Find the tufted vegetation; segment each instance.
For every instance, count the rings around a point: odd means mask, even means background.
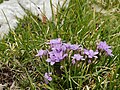
[[[52,21],[46,20],[44,22],[37,17],[33,15],[27,10],[27,16],[25,16],[23,20],[18,18],[18,26],[15,30],[11,30],[9,34],[4,38],[0,42],[0,83],[4,84],[6,83],[8,84],[6,88],[7,89],[15,82],[14,86],[22,90],[26,90],[30,88],[32,90],[42,90],[40,89],[49,90],[83,90],[90,90],[88,89],[95,90],[119,90],[120,86],[120,15],[119,11],[120,6],[119,1],[113,2],[107,2],[108,0],[102,3],[91,0],[71,0],[67,9],[63,6],[61,9],[58,5],[58,11],[56,15],[53,14]],[[82,45],[82,47],[95,50],[97,42],[102,41],[106,41],[112,48],[114,56],[112,57],[104,57],[104,56],[99,59],[99,63],[90,65],[92,66],[80,63],[80,67],[74,74],[69,74],[63,75],[62,81],[60,76],[54,75],[52,76],[54,80],[48,84],[44,84],[44,74],[47,70],[48,65],[45,58],[41,59],[35,56],[39,49],[48,49],[46,44],[50,39],[61,38],[65,42],[69,42],[73,44],[78,44]],[[95,8],[91,6],[93,3],[97,3],[107,11],[111,14],[104,14],[99,12],[95,12]],[[110,12],[111,8],[119,8],[114,12]],[[50,68],[52,72],[54,70]],[[6,72],[9,75],[5,75]]]

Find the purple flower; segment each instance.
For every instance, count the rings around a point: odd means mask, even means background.
[[[45,83],[48,84],[48,81],[52,81],[52,77],[49,75],[52,75],[52,73],[45,73],[44,77],[45,79]]]
[[[73,59],[78,61],[81,60],[86,60],[83,58],[84,57],[79,54],[74,54],[73,58],[72,56]]]
[[[67,49],[74,50],[78,50],[80,46],[81,45],[67,43],[64,43],[64,44]]]
[[[84,49],[84,55],[85,53],[88,57],[89,58],[94,58],[92,57],[97,58],[99,57],[95,56],[99,53],[96,51],[95,52],[92,50],[88,50]]]
[[[66,47],[62,42],[60,38],[56,39],[50,40],[49,44],[50,44],[52,50],[57,50],[58,52],[62,51],[66,51],[67,48]]]
[[[84,57],[79,54],[73,54],[75,55],[71,57],[74,58],[72,60],[72,64],[75,64],[76,60],[78,61],[81,60],[86,60],[83,58]]]
[[[47,50],[42,50],[42,49],[37,52],[39,53],[34,56],[40,56],[41,59],[42,57],[42,56],[47,54]]]
[[[50,62],[50,65],[54,65],[56,61],[57,60],[49,58],[45,61]]]
[[[58,44],[62,43],[61,40],[61,38],[56,38],[58,39],[54,39],[50,40],[50,43],[48,44]]]
[[[67,55],[68,54],[64,54],[63,51],[57,52],[56,50],[52,50],[54,51],[49,52],[49,58],[45,61],[50,62],[51,65],[54,65],[56,63],[54,62],[59,62],[64,59]]]
[[[103,43],[102,41],[97,45],[97,49],[104,50],[108,55],[113,56],[112,51],[110,48],[112,47],[110,45],[109,47],[105,41]]]
[[[101,41],[97,46],[98,50],[99,49],[105,50],[111,48],[111,46],[108,46],[106,42],[105,41],[103,42]]]
[[[89,58],[88,63],[91,63],[91,60]]]
[[[57,44],[53,46],[52,49],[52,50],[56,50],[58,52],[62,51],[66,51],[67,48],[66,48],[64,44]]]
[[[64,46],[68,49],[70,49],[71,44],[69,43],[63,43]]]
[[[106,53],[110,56],[115,56],[112,54],[112,50],[110,49],[106,49]]]
[[[75,59],[72,59],[72,64],[75,64],[76,63]]]
[[[73,50],[78,50],[79,49],[79,45],[73,44],[75,45],[70,45],[70,49]]]
[[[49,40],[51,41],[47,44],[50,44],[51,48],[53,48],[55,46],[53,45],[62,44],[61,38],[58,38],[56,39]]]

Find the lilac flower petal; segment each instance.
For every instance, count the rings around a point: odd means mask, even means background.
[[[70,49],[71,44],[69,43],[63,43],[64,46],[68,49]]]
[[[45,83],[48,84],[48,81],[52,81],[52,77],[51,76],[50,77],[51,73],[45,73],[44,77],[45,79]]]
[[[68,56],[68,54],[64,54],[63,57],[64,58]]]
[[[37,52],[39,53],[34,56],[40,56],[42,59],[42,56],[47,54],[47,50],[42,50],[42,49]]]
[[[106,51],[109,56],[115,56],[112,54],[112,50],[111,49],[107,49]]]
[[[35,56],[42,56],[44,52],[44,50],[39,50],[37,55]]]
[[[73,50],[78,50],[79,49],[79,45],[73,44],[75,45],[70,45],[70,49]]]
[[[84,59],[82,58],[84,57],[79,54],[73,54],[75,55],[71,58],[78,60],[77,61]]]
[[[75,64],[75,60],[73,58],[72,63],[73,64]]]
[[[84,54],[89,55],[89,51],[86,49],[84,49]]]
[[[59,60],[63,59],[63,55],[62,57],[63,53],[63,51],[59,52],[56,52],[54,53],[55,57]]]
[[[67,55],[66,53],[65,55],[63,50],[59,51],[55,50],[51,50],[53,51],[49,52],[49,56],[50,60],[48,58],[47,62],[50,62],[52,66],[55,62],[59,62],[63,60]]]
[[[49,73],[45,73],[44,77],[48,80],[49,76]]]
[[[108,55],[113,56],[112,51],[110,48],[112,47],[110,45],[109,47],[105,41],[103,42],[101,41],[97,46],[97,48],[105,51]]]
[[[56,50],[58,52],[64,51],[64,53],[67,49],[65,45],[61,43],[62,44],[56,44],[52,45],[51,49],[54,50]]]
[[[59,38],[55,39],[50,40],[50,44],[60,44],[61,43],[61,39]]]
[[[108,46],[106,42],[105,41],[103,42],[101,41],[97,46],[98,49],[101,49],[105,50],[111,48],[111,46]]]
[[[87,58],[93,58],[93,57],[97,58],[97,56],[96,55],[98,54],[97,50],[95,53],[93,50],[86,50],[85,48],[84,53],[85,54],[89,57]]]
[[[52,78],[50,77],[49,76],[48,81],[52,81]]]
[[[89,58],[88,63],[91,63],[91,60]]]
[[[66,52],[67,48],[63,43],[61,47],[64,52],[65,50]]]
[[[44,50],[44,53],[42,54],[47,55],[48,54],[48,50]]]

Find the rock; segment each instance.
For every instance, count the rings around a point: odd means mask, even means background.
[[[4,34],[8,34],[8,33],[10,29],[13,29],[18,26],[17,25],[18,20],[17,22],[16,17],[20,18],[24,18],[22,17],[27,14],[25,12],[23,9],[24,8],[31,11],[34,15],[38,15],[39,13],[39,18],[42,19],[44,13],[46,15],[47,19],[49,19],[50,20],[52,16],[51,6],[50,4],[50,0],[6,0],[8,1],[4,1],[1,5],[0,3],[0,38],[3,38]],[[54,12],[56,12],[56,8],[58,4],[58,2],[59,2],[61,6],[62,6],[65,0],[52,0],[52,5]],[[68,6],[69,0],[67,0],[66,5],[67,6]],[[10,27],[9,29],[8,22],[10,26]],[[21,6],[22,4],[22,8]]]

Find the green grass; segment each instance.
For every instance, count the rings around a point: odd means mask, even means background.
[[[96,90],[119,90],[120,86],[120,31],[120,15],[118,12],[114,12],[109,15],[106,16],[100,13],[96,13],[91,7],[91,4],[96,2],[86,0],[71,0],[70,4],[68,8],[62,7],[58,12],[56,16],[53,15],[53,19],[50,21],[45,22],[47,23],[42,23],[40,19],[29,12],[26,12],[29,14],[23,18],[25,19],[18,19],[19,21],[18,27],[13,31],[10,32],[8,36],[0,41],[0,69],[3,73],[3,74],[0,75],[4,75],[5,70],[10,77],[6,76],[5,78],[0,77],[1,79],[0,83],[4,83],[2,84],[8,83],[8,89],[11,84],[11,82],[15,81],[15,85],[21,89],[22,90],[29,89],[33,90],[40,89],[44,87],[45,89],[45,87],[52,90],[63,90],[67,89],[72,90],[70,83],[71,82],[79,89],[75,90],[80,90],[88,88],[86,87]],[[102,57],[97,64],[93,65],[91,69],[87,66],[81,63],[80,65],[81,65],[79,70],[80,76],[73,76],[71,73],[71,81],[70,81],[66,79],[65,78],[66,82],[65,82],[58,77],[54,76],[54,82],[52,82],[48,85],[42,83],[44,73],[48,70],[44,67],[47,66],[45,60],[42,60],[34,56],[36,55],[38,50],[41,49],[46,49],[47,47],[45,43],[46,42],[51,39],[55,39],[56,38],[60,38],[66,42],[75,43],[83,45],[84,48],[92,49],[94,50],[96,46],[94,45],[99,41],[103,41],[105,40],[108,44],[112,46],[114,57]],[[115,3],[111,6],[118,8],[120,8],[120,4],[119,3]],[[110,3],[107,3],[105,9],[109,10]],[[60,79],[62,81],[58,83],[57,83]],[[77,83],[77,85],[75,81],[79,81]],[[4,70],[6,67],[8,69]],[[99,28],[97,27],[100,26]]]

